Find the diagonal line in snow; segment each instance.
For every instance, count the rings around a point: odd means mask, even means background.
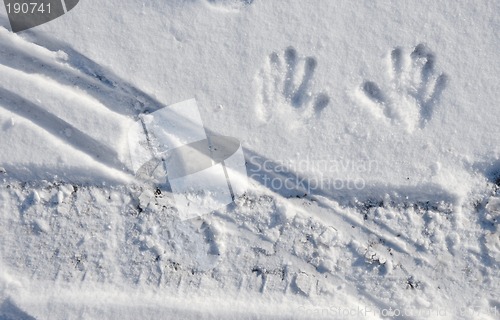
[[[122,169],[126,166],[119,161],[116,152],[105,145],[95,140],[63,120],[57,117],[22,97],[6,89],[0,88],[0,101],[6,102],[2,106],[24,118],[27,118],[53,135],[64,141],[67,144],[71,145],[87,154],[99,162],[108,166],[118,169]],[[68,128],[72,128],[73,133],[71,139],[59,133]]]

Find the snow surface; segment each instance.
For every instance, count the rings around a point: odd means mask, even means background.
[[[500,259],[500,114],[498,110],[500,2],[373,1],[155,0],[82,0],[74,9],[56,20],[18,34],[11,33],[4,7],[0,5],[0,319],[235,319],[407,318],[416,319],[498,319],[500,311],[499,265]],[[141,124],[157,111],[195,97],[207,136],[220,135],[237,138],[243,146],[250,186],[228,206],[189,220],[176,204],[162,166],[150,161],[137,172],[141,152],[148,148]]]

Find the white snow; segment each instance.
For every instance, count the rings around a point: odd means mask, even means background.
[[[155,0],[84,0],[61,18],[17,34],[11,32],[4,6],[0,8],[0,319],[159,319],[328,319],[365,318],[498,319],[500,311],[499,265],[500,257],[500,115],[498,105],[500,2],[373,1]],[[214,149],[202,155],[196,142],[205,141]],[[169,155],[176,153],[182,161],[168,168]]]

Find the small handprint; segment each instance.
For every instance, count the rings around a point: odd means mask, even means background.
[[[441,95],[447,84],[447,77],[444,73],[436,72],[435,67],[435,55],[423,44],[419,44],[407,55],[402,48],[397,48],[393,49],[390,55],[389,79],[387,88],[381,89],[375,82],[369,81],[365,81],[360,88],[361,99],[371,105],[375,104],[392,123],[404,125],[406,129],[410,132],[414,130],[416,126],[424,128],[431,119],[435,108],[440,99]]]
[[[299,57],[296,50],[292,47],[288,47],[283,54],[272,53],[261,70],[257,78],[259,89],[257,105],[257,115],[263,121],[268,121],[276,116],[280,116],[283,121],[291,120],[290,117],[294,114],[301,119],[306,119],[315,115],[319,115],[330,102],[329,96],[323,93],[315,94],[312,90],[314,74],[318,63],[314,57]]]

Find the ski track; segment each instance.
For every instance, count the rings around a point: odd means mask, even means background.
[[[141,90],[119,78],[111,72],[75,50],[70,46],[48,36],[40,34],[32,30],[23,33],[24,38],[0,28],[1,39],[0,58],[0,64],[16,69],[28,75],[40,74],[66,87],[74,87],[84,90],[85,94],[89,95],[114,112],[136,118],[141,113],[148,113],[153,112],[166,106]]]
[[[0,88],[0,100],[5,108],[14,113],[31,121],[48,132],[61,139],[66,143],[91,156],[96,160],[106,165],[120,169],[126,166],[117,160],[119,155],[108,146],[95,140],[63,120],[46,111],[46,110],[16,94],[7,90]],[[71,127],[71,138],[61,133]]]
[[[121,131],[127,130],[131,122],[141,113],[154,111],[165,106],[132,85],[128,84],[70,47],[50,38],[38,35],[34,32],[26,32],[27,38],[34,37],[45,45],[31,42],[0,27],[0,63],[5,83],[1,86],[3,107],[14,113],[31,121],[68,145],[84,152],[102,164],[121,170],[127,167],[127,157],[126,142],[112,138]],[[18,81],[33,86],[40,87],[51,84],[53,91],[39,92],[35,99],[30,99],[14,92],[19,86],[15,85]],[[97,132],[84,122],[100,121],[104,119]],[[61,103],[79,109],[79,114],[70,110],[58,109]],[[44,102],[43,107],[39,105],[42,94]],[[103,130],[110,130],[103,135]],[[84,116],[80,119],[74,117]]]

